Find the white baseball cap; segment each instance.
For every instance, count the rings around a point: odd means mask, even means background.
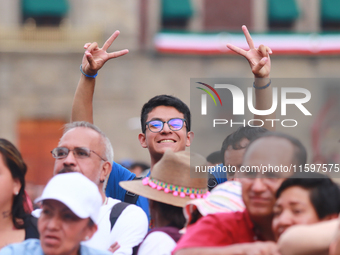
[[[43,191],[42,196],[36,199],[35,202],[40,202],[49,199],[56,200],[62,203],[68,207],[72,212],[80,218],[84,219],[90,217],[94,223],[97,223],[98,218],[101,205],[102,205],[102,198],[100,194],[97,186],[90,180],[82,174],[77,172],[67,173],[58,174],[51,179],[48,183]]]

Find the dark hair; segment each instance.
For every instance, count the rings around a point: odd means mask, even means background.
[[[307,175],[303,175],[300,173],[296,173],[282,183],[276,194],[276,198],[280,197],[283,191],[291,187],[297,186],[305,189],[309,191],[310,200],[319,218],[322,219],[329,215],[335,214],[339,214],[340,210],[340,190],[338,186],[331,179],[326,176],[319,173],[310,173]]]
[[[167,226],[172,226],[181,229],[185,226],[186,220],[183,213],[183,208],[167,204],[153,200],[152,199],[153,206],[159,213],[162,217],[170,222]]]
[[[183,114],[186,121],[186,125],[187,131],[188,133],[190,131],[191,123],[191,114],[189,109],[187,105],[178,98],[168,95],[159,95],[152,98],[146,103],[143,105],[141,113],[141,125],[142,131],[145,135],[146,127],[146,121],[149,113],[155,108],[159,106],[168,106],[173,107]]]
[[[213,164],[218,164],[222,162],[221,159],[221,151],[216,151],[211,153],[206,157],[206,159],[207,161]]]
[[[133,162],[129,168],[130,170],[136,167],[139,167],[143,170],[142,171],[146,170],[150,168],[150,166],[142,162],[134,162],[134,164]]]
[[[305,148],[303,144],[297,139],[287,134],[282,133],[278,132],[273,132],[269,131],[259,135],[258,137],[250,141],[250,142],[247,147],[247,151],[248,149],[252,143],[259,139],[261,139],[265,137],[271,137],[282,138],[287,140],[293,145],[294,149],[292,162],[291,163],[297,166],[301,165],[305,166],[307,159],[307,153]]]
[[[203,217],[199,210],[196,208],[191,214],[191,218],[190,222],[187,223],[187,226],[191,225],[195,223],[202,217]]]
[[[90,217],[87,225],[89,225],[87,226],[91,228],[92,226],[96,225],[92,219]]]
[[[222,158],[223,165],[225,165],[224,158],[225,151],[227,150],[229,146],[232,146],[232,149],[237,150],[239,150],[245,148],[240,145],[240,142],[245,138],[249,140],[249,141],[253,140],[258,137],[265,132],[268,132],[268,130],[264,128],[260,127],[256,127],[244,126],[246,127],[241,127],[237,129],[237,130],[226,137],[222,144],[222,149],[221,147],[220,155]]]
[[[16,179],[20,181],[21,187],[19,191],[18,195],[14,196],[12,207],[12,220],[15,227],[19,229],[24,227],[23,221],[18,221],[18,219],[23,219],[25,216],[25,212],[23,202],[26,197],[24,190],[25,190],[25,175],[27,171],[27,167],[22,158],[21,154],[13,144],[5,139],[0,138],[0,153],[2,156],[3,161],[11,173],[13,179]]]

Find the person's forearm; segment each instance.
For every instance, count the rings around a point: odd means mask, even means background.
[[[244,245],[248,245],[246,244],[234,244],[236,245],[232,245],[221,247],[205,247],[185,248],[177,251],[174,255],[245,255],[244,248],[243,250]]]
[[[332,220],[311,225],[304,225],[294,226],[286,230],[282,235],[278,241],[279,249],[282,255],[300,255],[323,254],[328,254],[329,247],[331,243],[334,238],[339,224],[338,219],[334,219],[336,220]]]
[[[269,86],[263,89],[254,89],[255,91],[255,109],[260,110],[268,110],[272,107],[273,97],[273,93],[272,84],[269,85]],[[266,115],[258,115],[254,114],[254,119],[258,119],[262,120],[264,124],[263,127],[271,131],[275,131],[275,121],[271,121],[276,118],[276,114],[275,110],[272,114]],[[255,86],[260,88],[265,86],[270,82],[270,78],[266,78],[255,78],[254,82]],[[256,125],[260,125],[263,124],[258,121],[259,122],[255,122]]]
[[[86,121],[92,123],[93,123],[93,97],[95,85],[95,78],[90,78],[86,77],[83,75],[81,75],[75,94],[73,101],[71,118],[71,122],[78,121]]]

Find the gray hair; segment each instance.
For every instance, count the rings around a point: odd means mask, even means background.
[[[72,129],[79,127],[89,128],[97,132],[102,138],[103,143],[105,146],[105,156],[107,160],[108,161],[112,164],[114,156],[114,154],[112,146],[110,141],[108,137],[96,126],[95,125],[85,121],[75,121],[77,122],[73,122],[65,124],[64,129],[63,135]]]

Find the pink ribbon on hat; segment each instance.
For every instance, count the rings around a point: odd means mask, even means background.
[[[162,182],[151,177],[146,177],[142,180],[142,184],[145,186],[149,186],[154,189],[158,189],[156,190],[161,191],[163,190],[166,193],[171,193],[172,191],[173,196],[178,196],[182,198],[183,198],[189,195],[190,199],[200,198],[206,198],[210,193],[207,188],[203,189],[198,189],[185,187],[181,187],[177,185],[169,184]]]

